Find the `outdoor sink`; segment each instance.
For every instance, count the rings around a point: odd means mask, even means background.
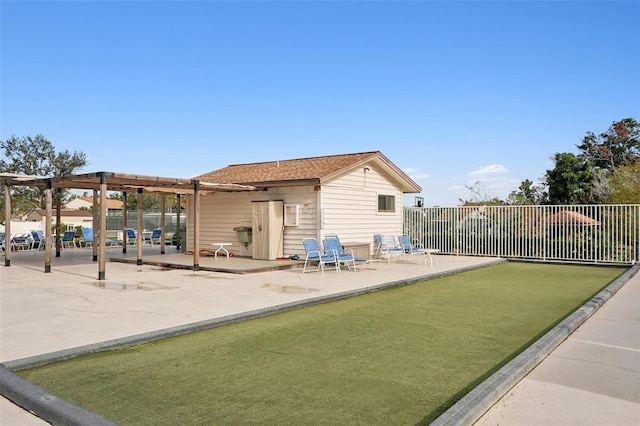
[[[251,243],[252,239],[252,227],[240,226],[232,229],[237,232],[238,239],[241,243],[245,243],[246,244]]]

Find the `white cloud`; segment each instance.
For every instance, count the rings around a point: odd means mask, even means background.
[[[493,164],[476,170],[469,173],[468,176],[473,177],[486,177],[493,176],[499,174],[504,174],[508,172],[504,166],[496,164]]]
[[[405,167],[403,171],[412,179],[415,181],[422,180],[430,178],[430,174],[420,172],[419,170],[411,167]]]

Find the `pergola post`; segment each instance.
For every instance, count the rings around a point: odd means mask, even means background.
[[[124,191],[122,192],[123,196],[123,207],[122,211],[123,217],[123,229],[122,227],[123,235],[123,245],[122,252],[126,254],[127,252],[127,247],[128,243],[127,238],[128,237],[127,232],[127,227],[128,229],[127,222],[127,193],[128,192]]]
[[[143,222],[142,212],[143,210],[143,189],[138,187],[137,200],[137,243],[137,265],[142,265],[143,243],[144,243],[143,236],[143,228],[142,230]]]
[[[52,226],[52,183],[50,179],[47,182],[45,192],[45,204],[46,214],[44,235],[45,237],[45,258],[44,273],[51,273],[51,267],[52,243],[53,239]]]
[[[5,266],[10,266],[11,248],[11,208],[10,193],[10,189],[7,183],[4,190],[5,194],[5,256]]]
[[[62,246],[61,237],[61,188],[57,188],[56,192],[57,196],[55,202],[56,200],[56,257],[60,257],[61,253]]]
[[[98,258],[99,262],[99,267],[98,280],[105,280],[106,274],[105,272],[106,268],[106,240],[105,236],[106,232],[106,207],[107,185],[106,177],[102,173],[100,176],[100,201],[99,230],[99,235],[98,239],[99,247],[99,254]],[[95,236],[94,238],[94,248],[95,246]],[[95,203],[95,196],[94,201]]]
[[[180,219],[181,211],[181,195],[177,193],[176,200],[177,223],[176,234],[177,232],[176,245],[176,249],[182,252],[182,248],[181,241],[182,237],[181,228],[181,223]]]
[[[160,236],[161,254],[165,254],[165,221],[166,199],[166,194],[163,193],[160,200],[161,218],[160,217],[161,222],[160,227],[161,231]]]
[[[193,182],[194,192],[193,196],[194,214],[193,221],[194,219],[194,245],[193,249],[194,257],[194,261],[193,270],[198,272],[199,268],[200,248],[200,237],[199,239],[200,229],[199,221],[200,213],[199,183],[199,181],[195,180]]]
[[[98,212],[98,207],[99,205],[97,199],[98,192],[95,188],[93,191],[92,206],[92,226],[94,237],[93,244],[92,242],[92,247],[93,261],[98,261],[98,252],[97,254],[98,247],[98,243],[100,240],[101,236],[96,230],[100,228],[98,222],[100,219]]]

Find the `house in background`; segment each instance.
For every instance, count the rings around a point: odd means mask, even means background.
[[[61,212],[60,221],[62,224],[75,227],[76,226],[88,227],[92,228],[93,222],[93,215],[90,211],[84,210],[78,210],[62,209]],[[22,220],[26,222],[39,222],[39,224],[31,227],[30,229],[46,229],[45,223],[46,219],[46,210],[42,209],[34,210],[22,217]],[[52,217],[52,224],[56,225],[56,216],[55,213]]]
[[[84,209],[91,210],[93,206],[93,197],[87,196],[82,196],[74,199],[65,204],[65,209]],[[123,211],[123,203],[121,200],[111,199],[107,198],[106,203],[107,211]]]
[[[369,256],[373,249],[373,234],[378,233],[398,235],[403,234],[403,194],[421,192],[421,187],[403,172],[379,151],[255,163],[231,165],[193,178],[202,182],[243,184],[255,187],[258,191],[200,194],[200,249],[215,249],[214,242],[231,242],[230,251],[235,255],[263,259],[273,259],[295,255],[304,256],[303,238],[315,238],[321,241],[326,234],[338,234],[342,243],[353,247],[359,256]],[[193,214],[188,214],[187,237],[193,248]],[[188,209],[193,212],[194,206],[192,197]]]

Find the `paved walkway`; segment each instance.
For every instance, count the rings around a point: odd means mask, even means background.
[[[382,264],[379,269],[337,274],[332,271],[303,274],[297,269],[243,275],[208,271],[172,270],[156,266],[107,263],[106,280],[98,282],[96,262],[86,262],[83,252],[79,251],[74,255],[66,251],[63,258],[53,258],[51,273],[44,274],[41,257],[14,256],[10,267],[0,267],[0,362],[10,363],[18,360],[159,330],[323,296],[336,295],[343,292],[374,287],[385,283],[445,273],[497,261],[488,258],[441,256],[438,265],[430,266],[410,264]],[[635,357],[627,357],[624,366],[628,384],[636,388],[620,387],[616,375],[604,374],[604,384],[615,376],[616,382],[610,385],[620,391],[607,393],[611,407],[619,407],[623,421],[639,414],[640,400],[637,391],[640,387],[638,306],[640,273],[601,309],[621,313],[627,320],[604,320],[616,330],[627,329],[626,333],[606,345],[630,348]],[[42,425],[47,424],[4,399],[0,399],[0,425]],[[514,424],[505,409],[495,418],[491,410],[481,421],[490,424]],[[241,266],[247,260],[201,258],[201,264],[214,262],[225,267]],[[520,424],[548,424],[556,413],[549,411],[549,416],[542,415],[543,421],[527,422],[528,414]],[[191,257],[180,254],[168,254],[161,257],[168,260],[170,256],[189,264]],[[620,297],[627,301],[622,308],[610,308]],[[607,358],[607,367],[619,373],[614,361]],[[522,393],[515,387],[511,401],[516,401]],[[514,406],[516,402],[500,402],[495,407]],[[612,337],[616,334],[609,330],[604,332]],[[572,367],[576,361],[568,361]]]

